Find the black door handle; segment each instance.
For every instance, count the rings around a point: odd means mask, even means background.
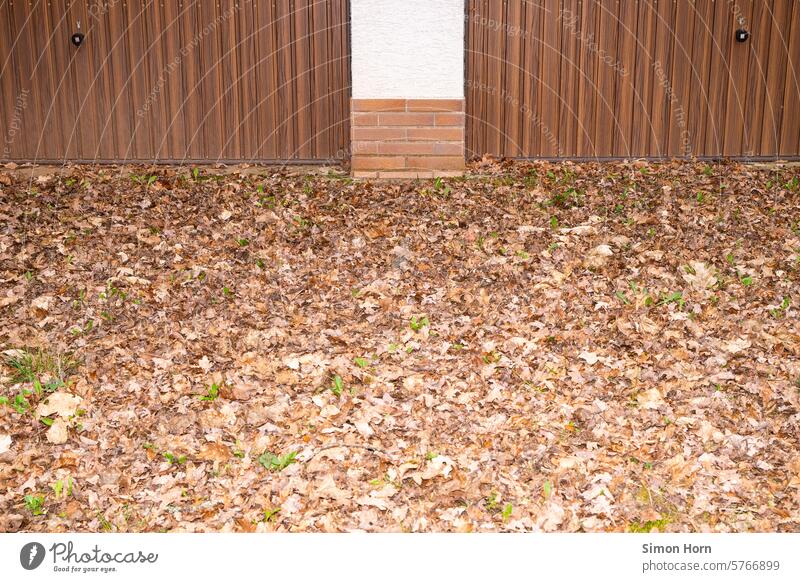
[[[80,32],[76,32],[72,34],[71,39],[72,44],[76,47],[80,47],[83,43],[85,38],[84,34]]]

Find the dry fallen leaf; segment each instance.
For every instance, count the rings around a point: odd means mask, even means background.
[[[608,258],[614,254],[610,246],[605,244],[601,244],[592,249],[587,256],[584,264],[588,268],[599,268],[603,266],[608,262]]]
[[[565,517],[565,511],[561,503],[555,499],[551,499],[544,507],[537,517],[537,523],[542,530],[546,532],[556,531],[563,522]]]
[[[219,443],[209,443],[203,447],[198,455],[199,459],[210,461],[224,462],[231,458],[231,450],[226,446]]]
[[[340,489],[331,475],[327,475],[317,484],[312,493],[312,499],[327,498],[339,501],[343,501],[352,497],[352,493],[346,490]]]
[[[716,285],[717,281],[713,271],[704,263],[697,261],[690,261],[688,270],[685,268],[680,272],[683,277],[694,289],[703,291]]]
[[[646,409],[657,409],[665,404],[661,393],[657,388],[653,388],[638,394],[636,398],[639,405]]]
[[[734,354],[744,351],[752,345],[750,341],[745,338],[740,337],[730,341],[725,344],[725,348],[729,353]]]
[[[67,442],[68,438],[68,426],[67,421],[63,418],[59,417],[53,421],[52,425],[47,429],[46,436],[48,442],[55,444],[63,444]]]
[[[63,418],[67,418],[75,415],[78,408],[82,401],[81,397],[63,392],[56,392],[48,396],[46,400],[39,404],[36,410],[37,415],[45,417],[55,414]]]
[[[10,435],[4,434],[0,434],[0,454],[7,452],[10,448],[12,444],[12,439]]]
[[[13,305],[18,302],[20,298],[15,295],[11,295],[9,291],[9,295],[4,296],[0,297],[0,308],[1,308]]]
[[[447,478],[450,474],[454,465],[454,461],[449,457],[442,455],[439,455],[427,460],[422,471],[419,471],[405,475],[405,478],[410,478],[419,485],[424,480],[429,480],[438,477],[442,477]]]
[[[392,505],[388,500],[399,491],[393,485],[387,484],[380,489],[370,492],[369,495],[363,495],[355,500],[357,504],[367,506],[373,506],[384,511],[388,509]]]
[[[38,297],[31,302],[30,311],[32,315],[39,319],[44,318],[48,314],[54,303],[55,299],[53,296],[43,295]]]
[[[203,356],[198,362],[198,366],[205,372],[207,373],[213,368],[213,364],[207,356]]]

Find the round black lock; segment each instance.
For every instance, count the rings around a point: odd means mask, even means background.
[[[749,31],[748,31],[744,29],[740,29],[735,32],[736,41],[740,43],[744,43],[745,42],[749,39],[750,35]]]
[[[81,46],[84,40],[85,36],[83,33],[79,32],[75,32],[71,37],[71,41],[74,46],[79,47]]]

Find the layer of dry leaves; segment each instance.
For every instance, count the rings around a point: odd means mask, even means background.
[[[53,396],[11,383],[11,368],[0,366],[0,392],[11,400],[24,388],[31,408],[23,415],[7,404],[0,411],[0,531],[800,531],[800,276],[800,199],[796,168],[690,164],[501,164],[488,161],[474,166],[468,179],[413,183],[355,183],[338,175],[213,175],[170,169],[105,168],[28,178],[9,172],[0,175],[0,345],[3,351],[37,348],[78,358],[79,366]],[[282,470],[258,463],[264,452],[297,457]],[[24,495],[44,496],[44,515],[31,515]],[[72,494],[56,494],[53,483],[73,479]],[[216,382],[220,396],[201,400]]]

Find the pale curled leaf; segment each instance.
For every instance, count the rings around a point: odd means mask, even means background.
[[[661,393],[656,387],[637,394],[636,400],[642,408],[649,409],[657,409],[665,404]]]
[[[48,442],[55,444],[63,444],[67,442],[68,438],[68,425],[66,419],[58,417],[48,429],[46,435]]]
[[[593,248],[588,254],[585,260],[585,266],[588,268],[598,268],[603,266],[607,263],[609,258],[614,254],[610,246],[606,244],[602,244]]]
[[[688,269],[684,268],[681,273],[683,277],[694,289],[703,291],[716,285],[717,281],[713,271],[704,263],[697,261],[690,261]]]
[[[339,488],[332,475],[327,475],[318,482],[312,493],[312,498],[315,499],[326,498],[341,501],[349,499],[352,497],[352,492]]]
[[[48,397],[44,402],[40,403],[36,410],[37,415],[44,417],[56,414],[64,419],[75,415],[83,399],[78,396],[63,392],[56,392]]]
[[[10,435],[6,434],[0,434],[0,454],[7,452],[10,448],[12,444],[12,439]]]
[[[752,344],[748,339],[739,337],[726,343],[725,346],[725,350],[731,354],[736,354],[741,352],[752,346]]]

